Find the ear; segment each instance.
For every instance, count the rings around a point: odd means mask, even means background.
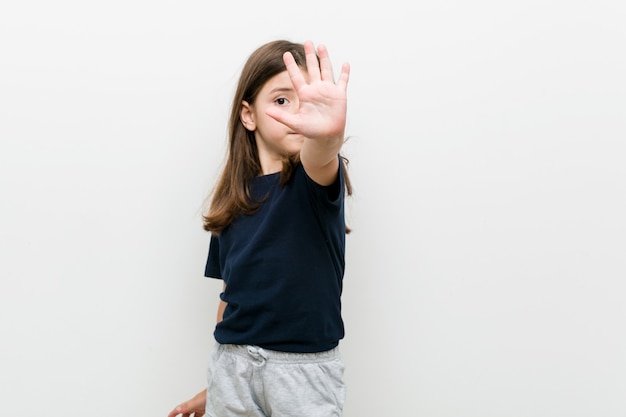
[[[250,131],[255,131],[256,127],[256,123],[255,123],[253,110],[250,104],[246,101],[242,101],[240,112],[240,119],[245,128]]]

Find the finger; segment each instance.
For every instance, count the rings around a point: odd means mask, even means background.
[[[321,80],[326,81],[330,81],[334,83],[334,78],[333,73],[332,66],[328,52],[327,48],[323,45],[319,45],[318,48],[319,60],[319,64],[321,72]]]
[[[341,72],[337,83],[338,87],[340,87],[343,91],[347,90],[347,86],[349,79],[350,71],[350,67],[349,63],[344,63],[342,66]]]
[[[168,417],[175,417],[182,413],[183,409],[182,410],[182,405],[180,405],[178,406],[168,414]]]
[[[185,417],[189,417],[190,415],[189,407],[187,403],[183,403],[179,405],[173,410],[172,410],[168,417],[174,417],[178,416]]]
[[[311,82],[320,80],[320,71],[318,58],[313,44],[311,41],[307,41],[304,43],[305,57],[307,67],[307,71],[309,76],[309,81]]]
[[[297,91],[306,84],[306,81],[299,66],[298,65],[290,52],[285,52],[283,55],[283,59],[291,81],[294,87]]]
[[[293,130],[298,131],[298,123],[297,125],[298,116],[285,111],[273,108],[266,109],[266,114],[274,119],[280,123],[281,123]]]

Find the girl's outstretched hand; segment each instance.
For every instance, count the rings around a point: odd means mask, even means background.
[[[201,417],[205,415],[206,398],[207,390],[205,389],[199,393],[189,400],[175,407],[168,415],[168,417],[175,417],[179,416],[184,417]]]
[[[299,107],[296,113],[292,113],[275,107],[268,110],[267,114],[295,131],[310,139],[334,139],[343,140],[346,120],[347,102],[347,86],[349,78],[350,67],[348,63],[343,64],[339,78],[335,84],[332,66],[326,47],[322,45],[318,45],[319,64],[314,45],[310,40],[304,43],[307,70],[303,70],[298,66],[290,52],[286,52],[283,57],[290,78],[299,99]]]

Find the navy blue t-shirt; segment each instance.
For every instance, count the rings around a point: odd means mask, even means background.
[[[319,352],[335,348],[344,335],[340,301],[345,262],[344,176],[342,163],[335,184],[325,187],[319,185],[309,178],[301,164],[297,165],[291,178],[284,186],[280,186],[280,172],[254,178],[250,187],[254,199],[264,199],[260,209],[252,215],[241,215],[218,236],[211,237],[205,276],[224,280],[227,289],[219,297],[228,304],[221,322],[216,325],[214,336],[218,342],[224,344],[251,344],[274,350],[293,352]]]

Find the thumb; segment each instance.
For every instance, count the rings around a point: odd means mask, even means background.
[[[283,124],[289,128],[294,130],[298,130],[298,116],[283,110],[274,108],[270,108],[266,110],[266,114],[270,117]]]

